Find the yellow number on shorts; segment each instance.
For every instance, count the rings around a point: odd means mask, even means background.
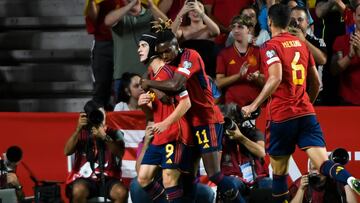
[[[303,65],[302,64],[298,64],[298,62],[300,58],[300,52],[295,52],[295,55],[292,62],[291,63],[292,71],[293,83],[296,85],[303,85],[305,77],[305,69]],[[298,71],[300,71],[301,75],[301,77],[298,77]]]
[[[174,146],[172,144],[168,144],[165,146],[166,154],[166,158],[169,158],[174,152]]]
[[[196,131],[196,136],[198,139],[198,143],[200,144],[204,143],[208,143],[209,141],[207,137],[206,130],[204,130],[206,129],[202,130],[201,134],[203,135],[203,140],[201,140],[200,132],[198,131]]]

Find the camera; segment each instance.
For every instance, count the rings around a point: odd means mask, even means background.
[[[335,149],[329,156],[329,159],[336,163],[338,163],[342,165],[344,165],[348,163],[349,159],[349,155],[347,151],[343,148],[339,148]]]
[[[308,176],[308,180],[309,184],[311,187],[315,187],[320,183],[321,179],[319,174],[315,173],[310,173]]]
[[[103,123],[104,119],[104,113],[98,109],[102,107],[94,101],[92,99],[85,104],[84,109],[85,112],[87,117],[89,127],[98,127]]]
[[[296,21],[295,19],[291,19],[290,24],[289,22],[289,27],[292,28],[298,28],[299,26]]]
[[[232,119],[228,117],[224,117],[224,129],[227,130],[235,130],[236,128],[236,124]]]
[[[4,153],[4,160],[0,160],[1,161],[0,166],[0,170],[4,172],[10,172],[15,170],[16,168],[17,163],[22,159],[22,151],[20,147],[16,146],[12,146],[7,149],[6,153]]]

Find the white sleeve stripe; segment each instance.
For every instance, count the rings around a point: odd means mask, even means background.
[[[188,95],[188,91],[186,90],[183,91],[179,93],[179,97],[181,98]]]
[[[185,73],[186,75],[190,75],[190,71],[188,69],[184,68],[178,68],[178,71]]]
[[[281,60],[277,57],[274,57],[272,58],[266,61],[268,62],[266,62],[268,65],[276,61],[280,61]]]

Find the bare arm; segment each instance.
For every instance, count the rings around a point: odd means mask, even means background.
[[[317,97],[320,90],[320,79],[317,71],[316,66],[310,66],[308,70],[308,78],[309,82],[308,86],[309,86],[308,90],[308,94],[311,102],[314,103]]]
[[[86,14],[91,20],[95,22],[97,19],[99,12],[99,5],[93,0],[89,0],[89,2],[86,9],[84,10],[86,10]]]
[[[168,17],[154,4],[152,0],[148,0],[149,9],[151,10],[152,15],[153,15],[155,20],[159,20],[160,19],[164,21],[168,20]]]
[[[194,8],[200,15],[203,20],[203,22],[207,25],[209,34],[209,37],[214,37],[220,34],[220,29],[218,25],[204,12],[203,13],[204,7],[201,2],[197,2],[197,0],[194,4]]]
[[[105,18],[105,25],[110,27],[116,25],[127,13],[137,2],[137,0],[136,0],[131,1],[131,2],[124,6],[114,10],[107,14]]]
[[[346,201],[349,203],[355,203],[359,202],[357,200],[357,196],[355,192],[351,189],[349,185],[345,185],[344,187],[346,196]]]
[[[152,122],[148,122],[147,126],[146,126],[144,142],[143,146],[139,155],[136,161],[135,169],[136,169],[137,174],[138,174],[141,164],[142,161],[145,153],[151,142],[154,135],[152,129],[154,123]]]
[[[295,195],[292,199],[290,203],[301,203],[303,202],[303,198],[306,190],[308,186],[308,177],[307,175],[303,175],[301,178],[301,180],[300,185]]]
[[[142,79],[141,86],[142,84],[143,89],[147,89],[151,87],[162,91],[177,92],[183,87],[187,80],[188,79],[184,76],[178,73],[175,73],[173,78],[168,80],[160,81],[156,81],[152,80]]]
[[[237,141],[245,146],[251,153],[259,158],[261,158],[265,157],[265,145],[264,141],[259,141],[255,142],[249,139],[245,136],[242,133],[239,129],[237,125],[236,124],[236,129],[232,131],[228,130],[226,131],[230,139],[236,140]]]
[[[79,136],[82,129],[86,124],[87,126],[87,118],[85,113],[80,113],[78,120],[78,123],[76,129],[66,143],[64,149],[64,154],[67,156],[72,154],[75,152],[76,146],[77,145]]]
[[[159,4],[158,5],[159,9],[165,14],[167,14],[169,11],[173,3],[173,0],[161,0]]]
[[[242,107],[242,111],[246,117],[250,116],[251,112],[253,112],[275,91],[280,84],[282,80],[282,64],[280,63],[277,63],[273,64],[268,68],[269,76],[262,90],[256,99],[248,106]]]

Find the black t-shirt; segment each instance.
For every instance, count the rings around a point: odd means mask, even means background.
[[[310,35],[306,35],[306,40],[308,41],[317,48],[319,49],[326,54],[327,54],[327,48],[326,44],[323,39],[315,37],[316,36]]]
[[[343,16],[343,14],[339,11],[333,8],[333,9],[326,14],[323,18],[324,22],[323,35],[322,37],[326,43],[328,52],[330,53],[332,49],[332,45],[336,37],[345,34],[346,30],[344,21]],[[316,5],[320,2],[328,2],[328,0],[316,0]],[[344,4],[348,4],[350,2],[347,0],[343,0]]]

